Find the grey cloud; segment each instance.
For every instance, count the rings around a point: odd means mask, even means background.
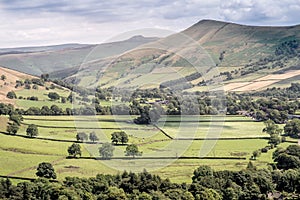
[[[294,23],[299,23],[300,11],[299,3],[300,4],[299,0],[275,0],[277,1],[271,0],[229,0],[221,4],[220,10],[220,14],[225,20],[256,25],[288,25]]]

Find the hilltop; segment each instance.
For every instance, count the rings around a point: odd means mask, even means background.
[[[87,44],[68,44],[48,46],[38,47],[28,47],[16,48],[0,49],[0,64],[8,68],[34,75],[40,75],[44,73],[49,73],[62,70],[75,68],[76,69],[84,62],[108,57],[120,54],[124,52],[134,48],[142,44],[154,41],[158,39],[154,37],[132,37],[127,40],[101,44],[97,45]],[[93,55],[98,55],[95,57],[91,57],[89,53],[93,52]]]
[[[67,81],[90,87],[94,87],[98,85],[104,87],[108,87],[112,86],[130,88],[142,88],[170,86],[191,91],[204,91],[208,89],[204,86],[209,84],[211,88],[220,88],[224,84],[226,90],[246,91],[266,88],[272,85],[279,86],[285,86],[290,84],[298,74],[297,67],[299,64],[299,56],[300,26],[278,27],[271,27],[249,26],[210,20],[202,20],[189,28],[181,32],[153,42],[142,45],[123,54],[104,59],[100,59],[93,62],[86,62],[77,72],[66,78]],[[287,72],[289,75],[278,78],[274,77],[270,78],[265,76],[278,72],[283,73]],[[239,90],[238,88],[247,85],[251,85]],[[284,79],[292,79],[281,84]],[[219,78],[219,82],[214,81],[215,78]],[[257,83],[264,81],[263,84]]]
[[[108,88],[112,86],[131,89],[144,88],[173,87],[181,90],[192,91],[206,91],[209,84],[209,90],[222,88],[223,84],[226,91],[247,91],[264,89],[268,87],[285,87],[293,81],[297,81],[299,76],[300,26],[275,27],[257,26],[250,26],[211,20],[202,20],[182,32],[163,38],[146,38],[142,36],[136,36],[128,40],[96,45],[89,45],[81,47],[76,46],[70,48],[39,52],[1,55],[0,64],[10,68],[34,74],[49,73],[51,78],[64,79],[66,82],[92,88],[99,86]],[[266,76],[275,73],[288,74],[285,76]]]

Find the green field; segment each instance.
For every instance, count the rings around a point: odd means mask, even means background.
[[[0,152],[2,161],[0,164],[0,175],[11,175],[25,177],[35,177],[36,166],[41,162],[46,161],[52,163],[58,174],[58,179],[61,180],[67,176],[89,177],[101,173],[117,173],[124,170],[140,171],[144,168],[165,178],[169,177],[172,181],[179,182],[183,181],[190,182],[191,172],[201,164],[211,165],[214,169],[222,169],[239,170],[246,167],[248,163],[253,151],[265,147],[269,141],[258,138],[268,136],[262,133],[263,123],[250,121],[249,118],[237,116],[196,116],[168,117],[165,121],[162,119],[158,126],[175,138],[187,136],[189,138],[194,130],[196,138],[215,137],[216,135],[205,135],[209,129],[220,131],[220,138],[241,138],[237,140],[172,140],[165,135],[158,129],[151,125],[135,125],[130,122],[135,116],[41,116],[24,116],[24,120],[18,134],[25,135],[27,124],[36,124],[39,128],[39,137],[33,139],[15,136],[0,134]],[[67,148],[73,143],[62,140],[76,140],[75,135],[79,132],[83,131],[87,133],[94,131],[98,136],[101,142],[109,142],[111,133],[120,130],[124,130],[129,136],[129,143],[135,143],[143,153],[142,158],[153,157],[153,159],[113,159],[109,161],[105,161],[89,159],[66,159],[67,153]],[[99,157],[98,149],[102,144],[80,144],[83,148],[83,157]],[[179,156],[190,157],[206,156],[211,157],[245,157],[247,160],[239,160],[223,159],[219,160],[207,159],[183,159],[175,160]],[[272,149],[268,153],[262,154],[254,164],[259,167],[266,167],[266,163],[272,162]],[[115,146],[114,156],[124,158],[124,151],[126,146]],[[0,131],[5,132],[7,120],[7,117],[1,116]],[[50,141],[42,138],[48,138],[57,139],[63,141]],[[242,139],[249,136],[254,137],[258,139]],[[178,128],[183,131],[178,135]],[[222,122],[223,118],[225,121],[222,129]],[[287,142],[280,145],[286,146]],[[198,125],[197,130],[193,127]],[[162,160],[160,157],[166,157]]]

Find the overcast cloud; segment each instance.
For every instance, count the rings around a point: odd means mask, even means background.
[[[202,19],[212,19],[252,25],[291,25],[300,24],[300,0],[229,0],[225,1],[217,0],[185,0],[179,1],[163,0],[130,0],[126,1],[116,0],[105,1],[91,0],[54,0],[50,1],[42,0],[2,0],[0,3],[0,48],[8,47],[42,45],[68,43],[100,43],[106,41],[112,37],[121,33],[138,29],[149,28],[165,29],[173,31],[180,31],[196,23]]]

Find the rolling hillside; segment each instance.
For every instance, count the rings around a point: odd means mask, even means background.
[[[7,98],[6,96],[9,91],[16,91],[21,90],[16,88],[15,89],[16,81],[18,80],[22,80],[34,78],[33,76],[19,72],[12,70],[6,68],[0,67],[0,76],[5,76],[5,78],[1,80],[0,81],[0,99],[2,103],[14,103],[14,100]]]
[[[36,107],[41,108],[42,106],[46,106],[51,107],[52,105],[56,105],[62,108],[72,108],[72,104],[70,102],[66,102],[62,103],[61,100],[62,97],[67,98],[70,93],[70,90],[57,85],[51,82],[40,82],[35,83],[34,79],[40,81],[39,77],[37,77],[20,72],[2,67],[0,67],[0,74],[1,78],[0,83],[0,103],[6,103],[11,104],[18,108],[27,109],[30,107]],[[52,100],[47,96],[50,92],[59,94],[60,98],[56,100]],[[16,98],[8,98],[7,93],[12,91],[16,94]],[[2,81],[2,76],[6,77]]]
[[[93,87],[99,85],[103,87],[108,87],[113,86],[131,88],[139,88],[160,87],[161,85],[172,86],[181,89],[186,89],[189,91],[200,91],[207,90],[204,83],[211,85],[212,88],[220,88],[223,84],[226,86],[233,82],[238,82],[238,87],[256,82],[256,78],[260,82],[260,78],[285,69],[287,73],[292,73],[288,78],[294,77],[293,74],[289,69],[299,65],[299,56],[300,26],[280,27],[262,27],[248,26],[209,20],[203,20],[182,32],[138,47],[121,55],[91,62],[84,63],[78,72],[70,77],[66,78],[66,80],[86,86]],[[260,89],[270,86],[283,80],[281,79],[276,79],[277,81],[254,85],[238,91],[246,91]],[[224,89],[232,88],[232,84]],[[215,81],[216,77],[220,80]],[[185,81],[181,81],[182,77]]]
[[[157,40],[157,38],[145,38],[141,36],[137,36],[125,41],[99,45],[49,51],[0,56],[0,63],[7,67],[36,74],[49,73],[54,78],[65,79],[65,81],[87,87],[94,87],[99,86],[107,88],[111,86],[134,89],[138,88],[171,87],[182,90],[193,91],[203,91],[222,88],[223,84],[226,91],[247,91],[263,89],[271,86],[283,87],[296,80],[297,82],[300,47],[300,26],[278,27],[267,27],[249,26],[210,20],[203,20],[179,33]],[[280,73],[289,74],[275,79],[266,76],[270,74]]]
[[[29,74],[36,75],[40,75],[44,73],[50,73],[55,71],[59,71],[72,68],[78,68],[82,62],[90,61],[95,59],[99,59],[112,56],[117,55],[134,48],[142,44],[150,42],[157,40],[157,38],[148,38],[136,36],[127,40],[123,41],[108,43],[97,45],[70,44],[60,45],[41,47],[30,47],[7,49],[0,49],[0,65],[4,66],[8,68],[24,72]],[[96,57],[88,56],[92,52]],[[55,73],[56,75],[61,73]]]

